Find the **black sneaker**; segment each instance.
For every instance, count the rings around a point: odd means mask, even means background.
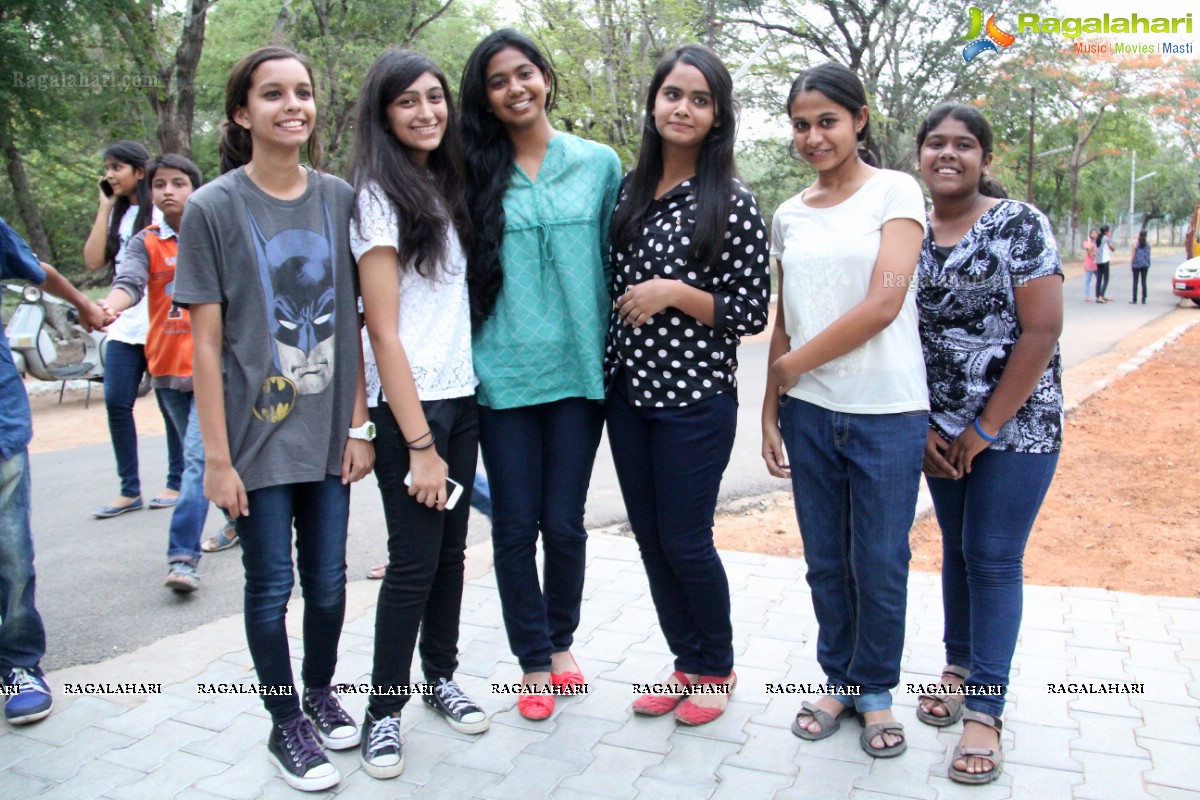
[[[422,695],[423,702],[444,716],[451,727],[456,731],[467,734],[477,734],[488,730],[490,724],[483,710],[470,698],[462,690],[455,681],[439,678],[432,693]]]
[[[317,739],[310,721],[301,714],[291,720],[274,724],[268,743],[269,755],[278,767],[284,781],[295,789],[312,792],[331,788],[340,781],[340,775],[334,766],[330,763]]]
[[[342,708],[334,692],[334,687],[327,686],[321,688],[304,690],[302,700],[302,710],[314,724],[318,736],[325,747],[334,750],[343,750],[352,748],[358,745],[360,740],[360,732],[353,720]]]
[[[403,748],[400,736],[400,717],[387,715],[377,720],[368,709],[365,715],[360,745],[360,757],[365,773],[377,779],[386,779],[393,778],[401,774],[404,768]]]

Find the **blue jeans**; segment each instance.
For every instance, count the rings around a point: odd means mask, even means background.
[[[864,713],[891,707],[891,689],[898,684],[904,638],[908,571],[911,552],[908,538],[914,517],[928,426],[927,413],[853,414],[832,411],[788,396],[780,398],[779,419],[791,469],[796,509],[816,618],[819,624],[817,658],[830,684],[859,687],[860,696],[835,695],[836,699]]]
[[[27,450],[23,449],[9,459],[0,459],[0,677],[14,667],[32,669],[38,666],[45,653],[46,644],[44,626],[35,605],[35,587],[34,552],[31,527],[31,482]]]
[[[294,524],[297,567],[304,601],[302,680],[307,688],[328,687],[336,668],[337,650],[344,618],[346,569],[345,553],[350,491],[339,476],[327,476],[323,481],[266,487],[248,492],[249,515],[237,518],[245,577],[244,618],[248,644],[260,683],[268,686],[295,687],[284,620],[294,581],[292,551]],[[264,705],[277,723],[300,714],[298,696],[263,695]]]
[[[156,389],[155,393],[160,405],[176,434],[184,443],[184,455],[185,467],[178,500],[174,507],[169,528],[168,563],[181,562],[197,565],[201,556],[200,543],[207,516],[209,503],[203,491],[205,456],[193,393],[170,389]]]
[[[1092,297],[1091,290],[1092,284],[1096,274],[1095,271],[1085,271],[1085,285],[1083,294],[1085,299],[1089,299]]]
[[[375,472],[383,503],[388,532],[388,562],[378,596],[372,681],[373,686],[409,686],[413,651],[418,642],[425,681],[436,684],[439,678],[452,680],[458,665],[458,643],[470,503],[478,453],[479,419],[476,397],[470,396],[421,403],[438,452],[448,465],[449,477],[463,485],[463,496],[452,510],[441,511],[425,506],[409,495],[404,479],[411,465],[403,434],[389,405],[383,401],[369,412],[377,430]],[[368,706],[376,718],[395,713],[407,704],[407,695],[372,694]]]
[[[713,540],[714,515],[722,476],[728,464],[736,432],[737,400],[727,391],[685,407],[635,407],[628,402],[624,380],[618,379],[606,407],[609,439],[627,513],[644,564],[661,629],[675,659],[675,669],[684,673],[726,677],[733,669],[732,623],[728,580]]]
[[[141,496],[138,457],[138,442],[133,410],[139,384],[147,368],[144,346],[109,340],[106,344],[104,364],[104,392],[108,423],[120,482],[120,495],[133,499]],[[176,433],[160,400],[159,406],[166,423],[169,462],[166,488],[180,490],[183,467],[182,440]]]
[[[967,687],[1000,687],[1000,694],[974,693],[964,699],[968,708],[998,717],[1003,714],[1010,667],[1019,632],[1023,598],[1023,557],[1028,537],[1056,469],[1058,453],[1038,454],[988,450],[974,457],[971,472],[958,480],[926,477],[943,537],[942,585],[945,625],[946,662],[970,670]]]
[[[549,671],[553,653],[569,650],[579,620],[586,556],[585,501],[604,420],[603,404],[581,398],[570,398],[549,403],[505,410],[480,407],[480,444],[493,498],[492,532],[494,565],[505,624],[511,648],[525,673]],[[540,583],[535,558],[539,529],[543,537],[544,578]]]

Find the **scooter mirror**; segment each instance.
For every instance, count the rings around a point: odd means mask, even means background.
[[[26,302],[35,303],[40,301],[42,297],[42,290],[36,286],[31,285],[27,285],[23,288],[22,293],[23,298]]]

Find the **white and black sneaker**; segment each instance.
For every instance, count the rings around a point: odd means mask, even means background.
[[[432,693],[422,695],[423,702],[444,716],[451,727],[456,731],[467,734],[478,734],[488,730],[490,723],[484,712],[458,685],[455,681],[440,677]]]
[[[342,708],[334,692],[334,687],[328,686],[320,688],[304,690],[302,701],[303,712],[313,722],[318,736],[325,747],[334,750],[345,750],[357,746],[360,741],[360,732],[353,720]]]
[[[340,775],[334,766],[330,763],[317,739],[310,721],[301,714],[288,721],[274,724],[268,743],[269,755],[279,768],[282,778],[295,789],[311,792],[324,790],[335,786],[340,780]]]
[[[365,772],[372,777],[378,779],[386,779],[393,778],[401,774],[404,768],[403,748],[400,736],[400,717],[388,715],[377,720],[368,709],[365,715],[360,745],[360,758]]]

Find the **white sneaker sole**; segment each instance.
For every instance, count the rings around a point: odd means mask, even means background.
[[[352,736],[337,738],[328,736],[321,731],[314,721],[313,728],[318,738],[326,749],[338,751],[347,750],[356,747],[360,744],[361,736],[361,728],[356,727]]]
[[[405,766],[404,757],[402,753],[397,764],[388,766],[380,766],[371,764],[360,757],[360,762],[363,768],[364,772],[373,778],[383,780],[394,778],[402,774]]]
[[[276,766],[282,778],[289,786],[300,791],[311,792],[321,791],[337,785],[340,781],[340,773],[330,765],[333,770],[331,774],[309,778],[302,778],[291,773],[273,754],[269,752],[269,757]]]

